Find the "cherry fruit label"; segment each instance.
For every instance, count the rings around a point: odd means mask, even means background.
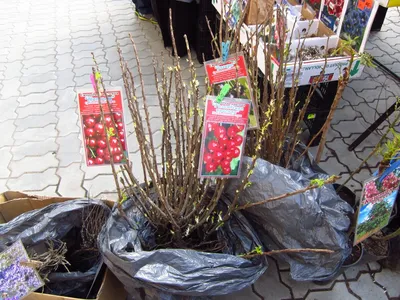
[[[245,59],[243,54],[236,54],[228,56],[225,62],[221,58],[205,62],[205,67],[211,89],[211,95],[218,96],[225,86],[229,84],[230,88],[225,97],[232,98],[248,99],[252,101],[252,105],[249,117],[249,129],[259,128],[259,123],[257,110],[252,108],[256,107],[254,100]]]
[[[83,91],[78,93],[78,100],[81,123],[83,143],[85,150],[85,160],[87,166],[95,166],[111,164],[111,157],[115,164],[126,163],[128,155],[123,108],[122,89],[114,89],[107,91],[107,97],[103,92],[101,95],[101,104],[104,114],[104,120],[101,119],[101,113],[99,101],[97,94],[93,90],[89,91]]]
[[[218,103],[215,96],[207,96],[204,118],[204,124],[201,149],[199,175],[201,177],[239,177],[240,173],[241,159],[243,154],[249,115],[251,107],[251,101],[246,99],[224,98]]]

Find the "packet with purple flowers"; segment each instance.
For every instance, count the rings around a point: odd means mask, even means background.
[[[30,259],[20,239],[4,251],[0,253],[0,300],[15,300],[22,299],[30,293],[45,285],[38,273],[34,268],[27,265]]]

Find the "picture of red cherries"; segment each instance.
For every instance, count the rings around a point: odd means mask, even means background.
[[[245,126],[220,123],[222,124],[209,122],[205,124],[206,130],[205,144],[202,164],[203,164],[202,175],[237,175],[238,167],[238,163],[237,161],[240,156],[242,147],[244,140],[244,132]],[[236,159],[232,167],[231,165],[232,161]]]
[[[85,143],[87,158],[87,166],[109,164],[112,156],[114,163],[119,163],[123,162],[126,149],[125,132],[124,133],[123,115],[119,111],[112,114],[106,114],[104,117],[104,126],[99,114],[95,115],[84,115],[82,118],[84,139]],[[107,138],[110,146],[110,151],[108,150],[107,143]],[[116,132],[113,128],[113,120],[116,126]]]

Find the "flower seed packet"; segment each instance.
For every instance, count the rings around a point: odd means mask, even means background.
[[[111,107],[111,113],[108,107],[107,100],[103,92],[101,95],[102,108],[104,112],[104,119],[105,127],[101,120],[101,116],[97,93],[92,90],[78,92],[78,99],[81,124],[81,129],[85,151],[86,166],[97,166],[110,164],[111,156],[115,164],[125,163],[128,156],[123,107],[122,89],[114,88],[111,90],[107,91],[107,97]],[[108,150],[106,138],[109,141],[111,151]],[[117,131],[114,128],[113,123],[115,123]]]
[[[377,1],[369,0],[349,0],[346,11],[341,28],[340,33],[340,38],[346,40],[353,40],[354,42],[352,46],[356,51],[361,52],[364,50],[376,12],[378,8],[379,4]]]
[[[249,114],[251,107],[251,101],[246,99],[224,98],[219,102],[215,96],[207,96],[204,118],[202,140],[199,168],[199,177],[220,177],[230,178],[239,177],[240,173],[241,160],[243,153]]]
[[[397,198],[400,182],[400,167],[398,167],[385,176],[371,178],[364,182],[357,219],[355,234],[354,245],[359,243],[388,225],[393,207]]]
[[[330,29],[335,33],[339,33],[341,25],[343,20],[344,14],[344,12],[346,9],[348,2],[347,0],[325,0],[323,3],[321,15],[321,21]]]
[[[252,105],[249,117],[249,129],[259,128],[259,121],[258,114],[254,100],[245,59],[243,53],[229,55],[224,63],[221,58],[208,61],[204,63],[211,88],[211,95],[218,96],[226,84],[229,84],[230,88],[228,93],[224,96],[232,99],[234,98],[247,99],[252,100]]]
[[[16,300],[21,299],[43,286],[45,284],[35,269],[25,264],[29,262],[29,258],[21,240],[19,240],[2,252],[0,254],[0,299],[5,300]]]

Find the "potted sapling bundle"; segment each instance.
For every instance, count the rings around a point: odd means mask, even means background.
[[[118,165],[110,159],[119,198],[111,217],[101,232],[99,241],[104,261],[131,294],[139,293],[136,288],[144,288],[148,291],[155,291],[158,298],[174,295],[178,296],[209,296],[227,294],[237,291],[251,284],[261,276],[268,266],[265,256],[280,253],[266,251],[252,226],[242,213],[248,205],[239,205],[238,197],[231,198],[224,195],[227,182],[232,178],[240,175],[241,162],[251,107],[251,100],[212,96],[202,97],[188,42],[187,46],[190,77],[188,81],[183,80],[180,58],[175,55],[172,66],[165,65],[163,59],[160,66],[153,59],[154,79],[162,122],[160,130],[161,142],[157,143],[152,126],[150,110],[140,62],[134,40],[130,36],[135,57],[138,76],[130,69],[119,51],[124,88],[141,159],[141,165],[135,165],[125,156],[126,162]],[[259,205],[268,201],[276,201],[319,188],[326,183],[334,183],[336,176],[321,182],[311,182],[306,187],[268,199],[259,199]],[[110,106],[104,82],[95,67],[92,75],[98,79],[96,85],[99,100],[103,96]],[[285,252],[316,252],[333,253],[326,249],[284,249]],[[221,151],[231,151],[232,156],[220,156]],[[244,187],[237,190],[237,196],[243,191]],[[211,168],[209,154],[214,164]],[[112,122],[109,127],[116,129]]]

